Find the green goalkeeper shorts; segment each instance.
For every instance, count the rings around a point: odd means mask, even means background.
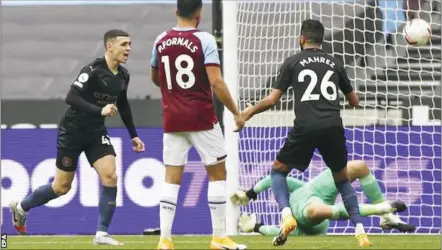
[[[309,220],[305,215],[304,211],[307,206],[313,202],[318,201],[324,203],[321,199],[313,194],[313,193],[308,187],[302,187],[297,190],[291,193],[290,198],[290,204],[292,212],[294,216],[298,223],[298,227],[293,233],[293,235],[326,235],[329,225],[329,220],[324,220],[319,223],[314,223]]]

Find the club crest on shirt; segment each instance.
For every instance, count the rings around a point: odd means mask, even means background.
[[[79,75],[77,79],[78,82],[83,83],[87,82],[89,78],[89,75],[87,73],[83,73]]]

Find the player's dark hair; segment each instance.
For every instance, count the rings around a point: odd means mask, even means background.
[[[317,20],[309,19],[304,21],[303,22],[301,28],[301,35],[305,37],[307,39],[308,43],[312,43],[320,45],[322,44],[324,37],[324,28],[323,24],[319,21]]]
[[[202,0],[177,0],[177,8],[178,16],[182,18],[191,18],[198,9],[202,8]]]
[[[122,30],[117,29],[114,29],[107,31],[104,36],[104,42],[105,46],[106,44],[109,40],[116,39],[118,37],[129,37],[129,34],[126,32]]]

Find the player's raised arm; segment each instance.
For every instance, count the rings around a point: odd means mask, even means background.
[[[88,88],[89,81],[92,76],[93,71],[92,66],[85,66],[80,72],[80,73],[76,80],[72,84],[70,90],[67,95],[65,100],[67,104],[77,109],[79,109],[91,114],[102,115],[102,108],[96,105],[85,100],[82,96],[82,91]]]
[[[351,106],[355,107],[358,106],[359,102],[359,97],[355,92],[351,84],[351,82],[344,67],[341,65],[340,67],[339,65],[340,74],[340,78],[339,87],[348,100]]]
[[[272,90],[270,94],[253,106],[249,105],[242,113],[242,114],[246,121],[253,117],[255,115],[265,111],[269,109],[278,103],[284,93],[286,92],[292,81],[292,69],[291,71],[292,64],[292,60],[289,56],[284,62],[280,69],[276,80],[274,89]]]

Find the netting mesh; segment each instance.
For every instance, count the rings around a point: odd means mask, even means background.
[[[381,2],[365,1],[314,2],[310,1],[238,1],[238,76],[240,103],[260,100],[269,93],[279,67],[285,58],[299,51],[298,38],[302,20],[309,18],[321,20],[326,28],[325,41],[322,48],[344,62],[350,78],[361,98],[360,108],[354,109],[342,104],[342,114],[347,131],[349,159],[364,159],[378,180],[388,200],[402,199],[409,205],[409,209],[400,215],[402,219],[418,226],[418,233],[440,233],[441,183],[440,73],[441,63],[440,38],[440,1],[425,2],[421,1],[414,12],[400,1]],[[240,186],[249,189],[255,182],[269,173],[273,161],[294,119],[294,105],[291,88],[288,94],[272,109],[253,118],[240,137]],[[415,47],[407,45],[401,32],[406,20],[414,17],[423,18],[432,25],[433,39],[427,46]],[[279,223],[277,205],[272,196],[270,190],[261,194],[258,200],[247,207],[242,208],[242,212],[257,213],[262,222],[275,225]],[[315,154],[311,167],[303,174],[296,172],[291,173],[306,181],[325,167],[319,154]],[[349,222],[333,223],[328,231],[334,233],[351,233],[353,228]],[[381,232],[377,217],[366,218],[368,232]],[[367,202],[356,181],[354,185],[362,202]],[[384,25],[384,19],[388,16],[390,21]]]

